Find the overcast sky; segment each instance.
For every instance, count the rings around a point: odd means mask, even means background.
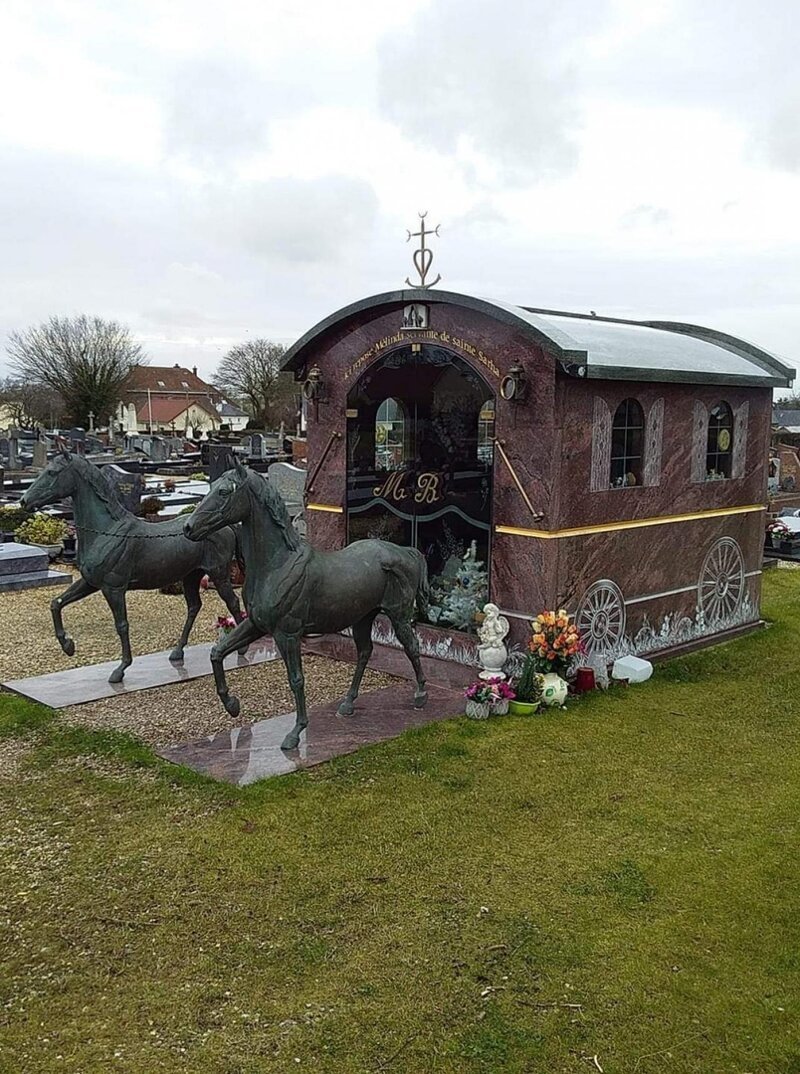
[[[250,335],[289,342],[349,301],[401,285],[411,268],[405,229],[427,208],[429,224],[441,224],[434,266],[445,288],[527,305],[628,316],[687,320],[739,334],[800,365],[800,6],[796,0],[409,0],[267,0],[249,1],[1,0],[0,13],[0,370],[6,333],[52,315],[83,312],[126,321],[154,363],[195,365],[209,375],[226,348]]]

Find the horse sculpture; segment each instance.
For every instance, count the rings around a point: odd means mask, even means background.
[[[230,716],[239,715],[239,700],[228,692],[223,663],[227,654],[265,634],[272,634],[285,663],[296,706],[296,723],[281,745],[285,751],[296,748],[307,721],[300,639],[307,634],[335,632],[351,626],[358,656],[354,678],[337,712],[350,716],[372,648],[371,627],[378,613],[385,612],[415,671],[414,707],[422,707],[427,700],[417,638],[412,622],[414,606],[424,607],[428,591],[426,560],[419,551],[380,540],[359,540],[335,552],[321,553],[302,541],[289,518],[283,500],[265,478],[236,462],[218,481],[183,526],[186,537],[199,541],[225,526],[240,522],[245,574],[244,598],[250,616],[214,646],[211,656],[217,692]]]
[[[75,641],[65,633],[62,616],[63,607],[101,590],[112,612],[122,648],[122,663],[111,672],[108,682],[120,683],[132,661],[125,596],[128,589],[154,589],[183,580],[187,616],[181,636],[169,659],[177,664],[183,660],[184,648],[201,605],[199,592],[202,576],[208,574],[233,617],[240,622],[242,617],[239,601],[230,582],[230,564],[236,552],[236,533],[227,527],[199,545],[184,538],[182,518],[151,524],[127,511],[97,467],[80,456],[63,451],[51,461],[22,497],[22,506],[33,510],[72,496],[78,539],[78,567],[81,576],[51,604],[55,633],[63,651],[70,657],[75,653]]]

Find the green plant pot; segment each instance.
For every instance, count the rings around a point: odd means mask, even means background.
[[[509,702],[509,713],[513,715],[524,716],[531,716],[536,712],[539,706],[539,702],[532,703],[513,700]]]

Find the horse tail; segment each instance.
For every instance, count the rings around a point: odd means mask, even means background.
[[[425,557],[422,553],[418,553],[419,557],[419,578],[416,593],[416,609],[418,619],[427,619],[429,601],[429,584],[427,564]]]

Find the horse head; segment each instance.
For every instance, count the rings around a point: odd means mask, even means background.
[[[62,448],[59,453],[46,467],[25,492],[20,501],[22,507],[35,510],[52,503],[57,503],[73,494],[77,483],[73,465],[74,457]]]
[[[247,488],[248,470],[236,459],[233,469],[225,472],[212,486],[209,492],[189,517],[183,527],[184,536],[193,541],[200,541],[226,526],[230,526],[242,521],[248,514],[250,507]]]

